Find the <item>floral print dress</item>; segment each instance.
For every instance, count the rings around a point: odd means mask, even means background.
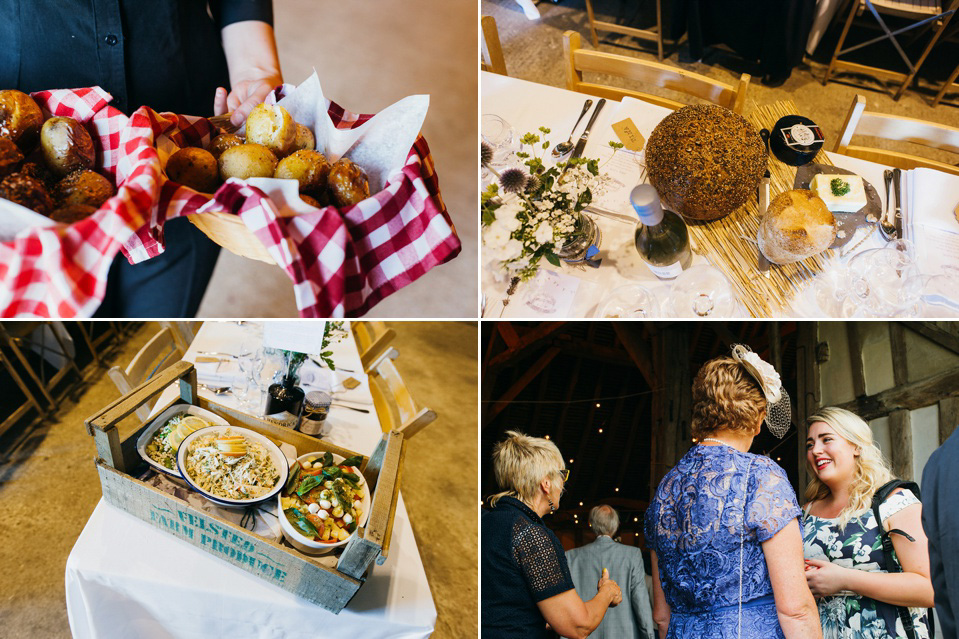
[[[853,518],[840,530],[837,519],[823,518],[803,513],[804,558],[829,561],[843,567],[873,572],[886,572],[880,535],[871,507]],[[890,637],[907,638],[896,606],[849,592],[820,598],[818,604],[824,639],[884,639]],[[879,506],[884,528],[888,530],[888,518],[908,506],[919,503],[912,492],[904,490],[891,495]],[[920,638],[930,638],[926,609],[910,608],[916,632]]]

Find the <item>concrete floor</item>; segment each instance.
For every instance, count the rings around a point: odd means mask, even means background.
[[[441,12],[433,0],[383,0],[373,3],[334,3],[311,0],[285,0],[274,3],[276,37],[284,79],[292,84],[302,82],[316,69],[326,95],[353,112],[374,113],[411,94],[430,94],[430,108],[422,132],[431,149],[443,197],[463,245],[462,253],[449,263],[437,267],[417,281],[382,301],[367,316],[372,317],[477,317],[477,116],[476,53],[477,49],[476,4],[468,2],[443,3]],[[291,281],[281,269],[223,251],[197,316],[204,317],[297,317]]]
[[[397,336],[395,345],[401,354],[395,364],[418,402],[435,410],[440,418],[409,442],[401,486],[438,615],[435,638],[456,639],[477,636],[477,441],[477,328],[475,323],[405,323],[393,323]],[[82,421],[119,395],[104,370],[90,366],[85,372],[87,379],[76,400],[63,399],[54,419],[32,425],[15,427],[0,439],[0,562],[5,578],[0,581],[0,636],[9,639],[43,637],[47,639],[70,638],[65,605],[64,574],[68,554],[102,493],[93,463],[94,447]],[[123,344],[110,363],[125,364],[160,327],[148,322]],[[450,478],[439,491],[436,484],[437,476]],[[418,468],[432,468],[432,473],[409,472]]]
[[[813,63],[796,68],[783,86],[776,88],[765,88],[755,76],[748,89],[746,112],[757,106],[785,99],[792,99],[802,113],[821,126],[829,149],[838,134],[855,95],[860,93],[867,99],[867,110],[906,116],[959,127],[959,108],[944,102],[935,108],[931,107],[928,86],[923,84],[924,91],[908,90],[898,102],[893,100],[891,90],[883,91],[876,81],[862,76],[843,76],[841,82],[820,83],[826,67]],[[515,0],[481,0],[481,13],[495,17],[509,76],[565,88],[562,35],[565,30],[576,30],[582,35],[584,48],[592,49],[584,0],[564,0],[559,6],[545,1],[537,4],[542,17],[536,21],[528,20]],[[703,61],[688,62],[688,46],[672,47],[667,46],[665,63],[730,83],[736,82],[742,72],[749,72],[748,63],[721,49],[709,49]],[[599,50],[655,61],[655,42],[645,42],[641,51],[637,40],[601,32]],[[857,137],[857,144],[898,150],[952,163],[959,162],[959,155],[908,143],[897,143]],[[619,0],[593,0],[596,19],[614,22],[625,4]],[[689,97],[652,86],[631,88],[690,103]],[[597,75],[595,81],[615,86],[630,86],[619,78]],[[954,68],[955,60],[951,60],[949,70]]]

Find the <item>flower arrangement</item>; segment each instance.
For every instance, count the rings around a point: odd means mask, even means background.
[[[599,172],[599,165],[596,159],[575,158],[546,169],[541,154],[551,147],[547,137],[551,129],[539,127],[540,135],[528,133],[521,138],[521,150],[516,154],[528,169],[509,168],[499,173],[490,166],[493,153],[492,148],[484,142],[481,147],[481,163],[498,178],[498,183],[491,184],[481,195],[482,233],[485,257],[497,267],[503,269],[512,280],[511,289],[520,281],[528,280],[537,273],[541,259],[560,267],[559,251],[581,224],[580,212],[593,201],[591,187]],[[623,144],[610,142],[615,150]]]

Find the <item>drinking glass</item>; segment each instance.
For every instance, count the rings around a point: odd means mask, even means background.
[[[738,307],[738,303],[729,280],[717,268],[707,265],[698,265],[685,270],[673,282],[666,304],[668,316],[679,318],[716,317],[733,317]]]
[[[514,131],[510,124],[498,115],[492,114],[484,114],[481,119],[481,139],[493,148],[493,159],[489,164],[495,168],[506,166],[508,163],[513,151],[517,150],[518,145],[514,139]],[[484,165],[482,177],[484,181],[489,179],[490,173]]]
[[[655,295],[649,289],[637,284],[628,284],[615,289],[600,303],[597,317],[608,318],[642,318],[657,317],[661,316],[660,304]]]

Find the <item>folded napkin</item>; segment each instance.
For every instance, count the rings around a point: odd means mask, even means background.
[[[232,386],[235,380],[242,375],[237,359],[231,358],[213,362],[199,362],[195,363],[198,383],[213,386]]]

